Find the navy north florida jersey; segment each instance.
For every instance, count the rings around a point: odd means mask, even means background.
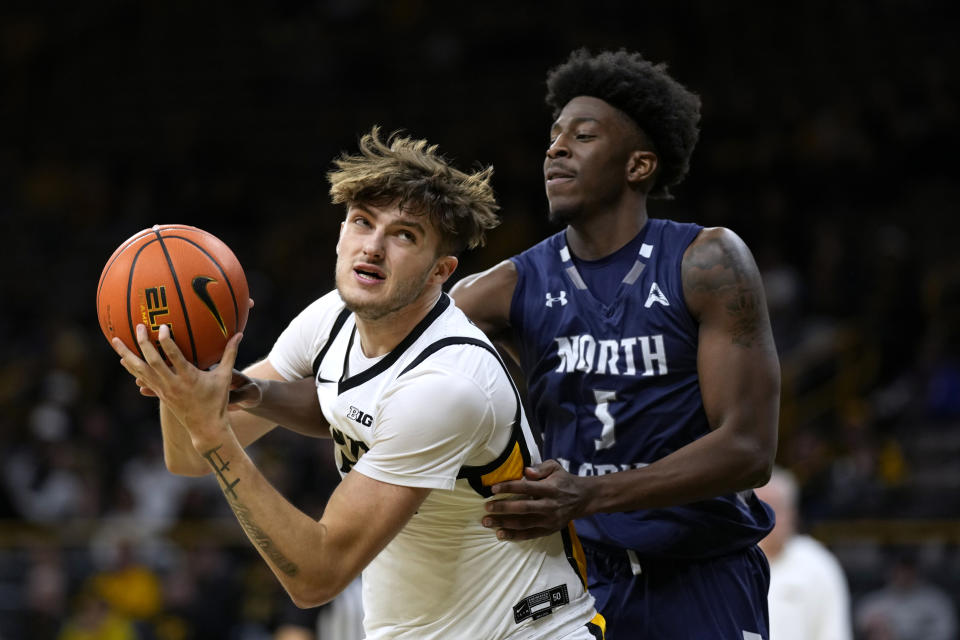
[[[620,283],[608,304],[591,292],[572,259],[563,230],[513,258],[519,276],[511,306],[511,323],[517,333],[521,366],[527,379],[528,399],[534,420],[543,431],[544,458],[556,458],[571,474],[598,475],[647,466],[710,432],[700,391],[697,368],[698,325],[686,307],[681,278],[681,256],[703,227],[650,218],[635,240],[636,260],[608,276]],[[593,515],[576,522],[578,534],[585,541],[634,550],[639,555],[696,559],[721,555],[753,545],[772,529],[772,512],[750,490],[675,507]]]

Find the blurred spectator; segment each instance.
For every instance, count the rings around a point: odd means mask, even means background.
[[[134,556],[136,550],[128,540],[117,542],[117,550],[113,564],[97,573],[90,578],[91,585],[105,602],[114,610],[128,619],[148,621],[161,612],[162,602],[159,576],[152,568],[137,561]]]
[[[76,597],[73,611],[55,640],[142,640],[132,622],[113,610],[92,584],[87,583]]]
[[[242,591],[237,574],[245,564],[243,558],[232,557],[225,549],[215,544],[211,537],[200,532],[202,542],[185,551],[177,561],[166,573],[163,583],[164,605],[168,617],[162,621],[161,628],[178,623],[184,638],[191,640],[203,640],[232,634],[239,616],[238,605]]]
[[[55,546],[43,544],[32,548],[29,553],[30,563],[25,578],[25,621],[24,628],[30,640],[48,640],[55,636],[67,611],[67,572],[61,550]]]
[[[797,485],[792,473],[782,468],[776,467],[767,485],[756,490],[757,495],[772,507],[776,515],[775,528],[758,544],[770,560],[771,579],[768,598],[770,619],[770,638],[777,640],[850,640],[852,636],[849,589],[842,567],[829,550],[812,537],[798,533]]]
[[[164,464],[161,440],[158,433],[156,438],[142,438],[142,445],[138,451],[124,463],[120,476],[123,487],[128,491],[133,501],[129,515],[151,532],[162,533],[175,523],[187,491],[198,481],[170,473]]]
[[[944,590],[926,581],[920,576],[916,555],[910,550],[902,550],[891,561],[886,586],[862,596],[855,609],[855,619],[857,630],[865,640],[957,640],[957,615],[954,603]]]

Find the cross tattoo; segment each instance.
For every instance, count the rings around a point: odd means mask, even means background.
[[[230,482],[223,472],[229,470],[230,461],[224,461],[217,451],[223,446],[218,444],[218,446],[204,453],[203,456],[207,459],[222,482],[224,487],[223,490],[234,498],[238,498],[233,488],[239,483],[239,479]]]

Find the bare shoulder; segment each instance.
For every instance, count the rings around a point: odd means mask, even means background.
[[[731,230],[722,227],[704,228],[686,250],[682,263],[682,276],[684,293],[691,313],[700,321],[725,325],[735,343],[745,346],[751,346],[757,338],[769,331],[769,322],[762,282],[758,268],[752,254],[744,241]]]
[[[489,334],[501,331],[509,326],[510,308],[518,277],[516,267],[511,260],[504,260],[493,267],[484,271],[466,276],[460,280],[452,287],[450,294],[459,308],[476,324],[484,331]]]

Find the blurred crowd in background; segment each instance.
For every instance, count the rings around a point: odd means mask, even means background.
[[[492,265],[552,233],[546,220],[541,167],[551,116],[543,103],[545,72],[579,46],[638,50],[669,69],[703,99],[702,133],[689,176],[672,201],[652,203],[652,215],[732,228],[748,242],[763,272],[784,378],[779,460],[800,482],[802,527],[834,551],[846,571],[853,608],[886,584],[894,561],[908,554],[920,578],[960,604],[960,224],[956,153],[960,138],[959,45],[944,2],[809,2],[787,8],[769,3],[678,2],[650,8],[606,0],[578,3],[292,0],[242,7],[227,3],[93,1],[63,6],[4,4],[0,11],[0,526],[0,640],[44,638],[267,639],[282,619],[287,597],[241,533],[212,478],[176,478],[164,468],[155,400],[142,398],[99,330],[93,305],[97,281],[106,259],[124,239],[153,224],[182,223],[203,227],[228,243],[245,266],[255,302],[239,356],[246,364],[262,357],[293,314],[330,288],[340,209],[329,204],[325,175],[331,160],[376,123],[432,140],[463,169],[491,164],[504,222],[484,248],[463,256],[457,277]],[[298,506],[318,517],[337,477],[329,443],[277,432],[257,444],[252,452],[273,483]],[[862,627],[858,639],[899,638]],[[116,635],[82,635],[98,625]]]

